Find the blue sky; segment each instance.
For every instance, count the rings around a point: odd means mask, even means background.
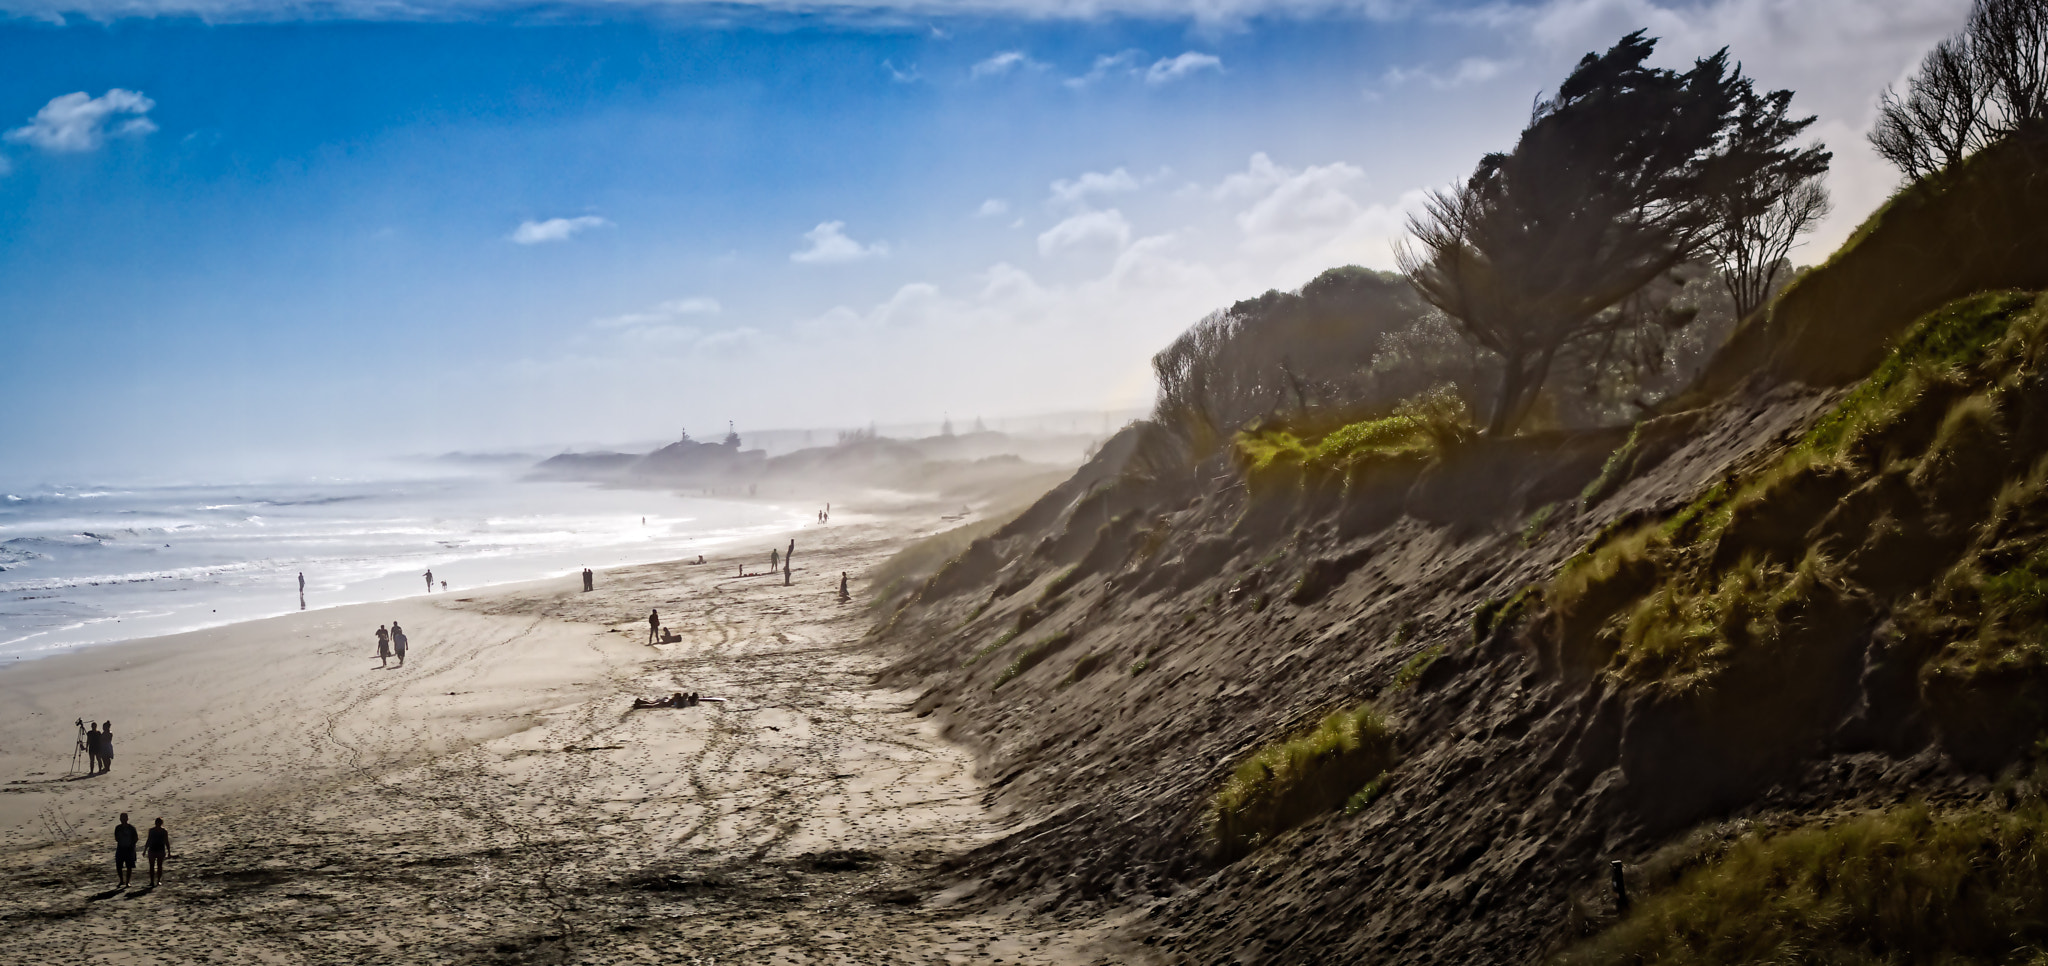
[[[1536,0],[1526,3],[1275,0],[797,4],[256,3],[0,0],[0,330],[11,415],[0,427],[10,479],[329,466],[359,455],[648,440],[690,428],[828,426],[1145,404],[1149,354],[1207,311],[1343,263],[1391,267],[1391,246],[1422,191],[1462,176],[1482,152],[1510,146],[1533,100],[1585,52],[1646,26],[1674,66],[1726,43],[1764,84],[1793,87],[1837,156],[1837,214],[1806,254],[1817,258],[1887,194],[1895,180],[1860,144],[1877,94],[1962,19],[1963,0]]]

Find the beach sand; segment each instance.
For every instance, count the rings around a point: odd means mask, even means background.
[[[954,908],[975,886],[934,877],[942,861],[1008,831],[987,809],[972,757],[907,710],[914,696],[871,686],[888,656],[860,643],[867,612],[835,600],[839,572],[861,573],[938,519],[907,514],[863,525],[800,531],[794,586],[775,576],[738,577],[736,556],[600,572],[595,593],[579,593],[576,578],[317,611],[23,662],[0,675],[0,963],[1103,963],[1132,961],[1107,941],[1110,922],[1034,918],[1014,909]],[[144,867],[126,893],[113,892],[112,827],[123,810],[140,829],[162,816],[175,844],[165,886],[148,892]],[[74,718],[113,719],[117,753],[110,775],[69,773]],[[378,669],[373,630],[395,618],[413,641],[406,668]],[[632,698],[683,690],[729,699],[692,708],[628,711]],[[683,638],[676,644],[646,645],[649,607]]]

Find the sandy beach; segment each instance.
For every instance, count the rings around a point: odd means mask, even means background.
[[[574,578],[318,611],[29,661],[0,672],[0,960],[9,963],[1099,963],[1132,961],[1103,945],[1104,923],[1033,919],[1014,910],[954,907],[976,887],[934,876],[946,859],[1006,832],[1005,818],[989,812],[972,756],[908,710],[915,696],[872,686],[888,656],[860,645],[867,612],[835,599],[840,571],[860,577],[917,533],[943,525],[935,512],[798,532],[795,576],[739,576],[737,555],[600,572],[595,593],[581,593]],[[140,829],[162,816],[174,839],[165,886],[115,891],[111,830],[123,810]],[[74,718],[112,719],[117,752],[109,775],[71,771]],[[413,641],[405,668],[379,669],[373,631],[397,619]],[[683,690],[728,699],[683,709],[629,710],[633,698]],[[652,606],[681,641],[650,647],[644,619]]]

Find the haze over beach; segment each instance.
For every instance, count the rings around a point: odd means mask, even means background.
[[[2048,0],[321,0],[0,0],[0,780],[0,962],[600,964],[1908,964],[2040,966],[2048,925],[2048,337]]]

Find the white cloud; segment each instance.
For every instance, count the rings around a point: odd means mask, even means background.
[[[1118,18],[1190,22],[1213,28],[1234,28],[1259,17],[1309,18],[1335,16],[1388,20],[1404,17],[1423,6],[1422,0],[1103,0],[853,0],[736,0],[721,6],[777,12],[820,13],[842,18],[870,17],[891,24],[905,17],[1012,16],[1034,20],[1093,21]],[[53,21],[70,12],[102,20],[136,16],[201,17],[218,22],[254,21],[273,22],[281,18],[278,0],[0,0],[0,10]],[[328,3],[282,5],[285,12],[320,11],[319,15],[374,20],[432,19],[527,8],[521,0],[420,0],[397,4],[384,0],[334,0]],[[646,6],[685,9],[705,6],[705,0],[652,0]],[[932,27],[934,37],[946,37],[944,30]]]
[[[1211,193],[1212,197],[1222,200],[1262,195],[1290,177],[1292,173],[1275,164],[1265,152],[1257,152],[1250,159],[1247,171],[1234,173],[1226,177]]]
[[[1006,75],[1018,69],[1035,70],[1042,70],[1049,66],[1032,59],[1023,52],[1014,50],[999,53],[975,64],[970,70],[970,77],[975,78]]]
[[[915,64],[902,68],[896,67],[891,60],[885,59],[881,65],[896,83],[911,83],[921,79],[922,75]]]
[[[1178,80],[1198,71],[1205,70],[1222,71],[1221,59],[1211,54],[1189,51],[1172,58],[1161,59],[1146,70],[1145,79],[1148,84],[1158,85]]]
[[[1481,57],[1468,57],[1459,61],[1455,69],[1447,74],[1425,67],[1403,68],[1390,68],[1383,77],[1388,87],[1402,86],[1415,81],[1421,81],[1438,90],[1450,90],[1483,83],[1519,65],[1514,61],[1502,61]]]
[[[1105,211],[1088,211],[1069,217],[1038,236],[1037,245],[1042,256],[1049,256],[1065,249],[1110,247],[1120,250],[1129,244],[1132,227],[1119,210],[1110,209]]]
[[[0,155],[0,176],[4,176],[11,172],[12,168],[12,163],[5,155]]]
[[[1126,50],[1116,54],[1098,56],[1089,72],[1083,75],[1066,79],[1063,83],[1070,87],[1077,89],[1084,88],[1104,79],[1113,73],[1136,73],[1135,65],[1142,52],[1135,50]]]
[[[886,243],[878,242],[865,246],[844,234],[844,221],[823,222],[804,235],[810,247],[790,254],[791,261],[804,264],[832,264],[852,262],[874,257],[886,256],[889,250]]]
[[[670,322],[686,317],[716,315],[722,313],[722,306],[716,299],[707,297],[691,297],[663,302],[645,311],[597,319],[591,324],[604,328],[628,327]]]
[[[554,218],[543,221],[524,220],[509,237],[511,241],[524,245],[563,241],[592,228],[612,226],[608,220],[597,216],[581,216],[572,218]]]
[[[6,139],[53,151],[76,152],[90,151],[99,147],[108,135],[145,135],[158,129],[146,115],[155,105],[154,101],[138,92],[115,88],[96,99],[81,91],[54,97],[41,108],[27,125],[7,132]]]
[[[1050,187],[1052,201],[1063,204],[1084,204],[1089,195],[1103,195],[1135,191],[1144,183],[1120,166],[1109,173],[1087,172],[1077,178],[1055,180]]]
[[[982,202],[975,213],[979,217],[994,217],[1006,214],[1010,209],[1009,203],[1003,199],[995,198],[990,198]]]
[[[1262,151],[1252,156],[1245,171],[1230,174],[1206,194],[1215,200],[1251,200],[1234,218],[1241,233],[1238,250],[1281,275],[1309,275],[1333,265],[1358,264],[1384,269],[1393,267],[1393,246],[1406,235],[1408,213],[1419,210],[1426,196],[1420,189],[1404,192],[1392,203],[1366,203],[1357,196],[1369,183],[1364,171],[1343,161],[1296,170],[1276,163]]]

